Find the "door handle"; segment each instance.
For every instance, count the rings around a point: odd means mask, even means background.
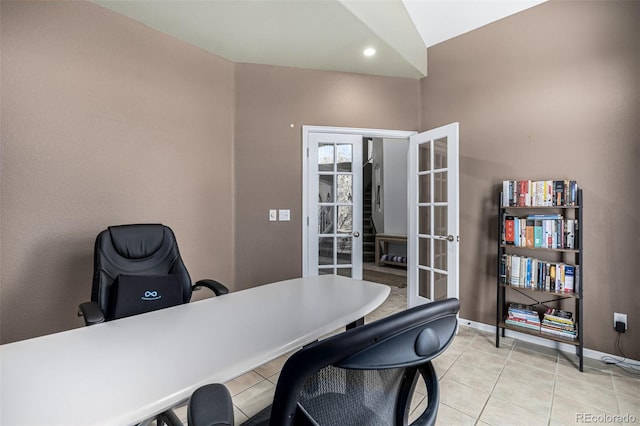
[[[356,238],[358,238],[360,235],[361,234],[357,231],[356,231],[352,233],[352,236]]]
[[[447,239],[449,242],[453,242],[455,239],[453,235],[449,235],[448,234]]]

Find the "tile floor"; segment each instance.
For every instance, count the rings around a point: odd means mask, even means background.
[[[640,424],[640,376],[628,373],[617,367],[606,365],[597,360],[585,358],[584,372],[580,372],[565,354],[551,349],[511,338],[501,339],[501,348],[495,348],[494,334],[462,326],[452,345],[433,362],[440,379],[441,395],[437,425],[565,425],[591,423],[624,425],[630,423]],[[286,355],[231,381],[226,384],[233,397],[236,424],[240,424],[269,404],[273,396],[280,369],[286,360]],[[406,290],[393,287],[390,296],[382,306],[365,318],[367,323],[406,308]],[[412,417],[417,416],[426,406],[423,388],[419,386],[412,402]],[[182,406],[175,410],[186,424],[186,408]]]

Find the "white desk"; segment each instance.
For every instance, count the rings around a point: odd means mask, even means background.
[[[196,388],[207,383],[223,383],[362,317],[380,305],[389,294],[388,286],[331,275],[319,277],[293,279],[132,317],[0,346],[0,424],[5,425],[82,425],[95,424],[118,425],[135,424],[186,400]]]

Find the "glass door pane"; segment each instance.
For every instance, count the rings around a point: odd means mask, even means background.
[[[361,279],[362,244],[359,235],[362,226],[361,205],[353,201],[361,199],[362,189],[362,167],[361,163],[362,151],[362,137],[358,135],[318,134],[309,134],[309,149],[314,151],[309,160],[318,162],[315,176],[318,191],[315,217],[310,217],[310,231],[317,230],[315,237],[309,239],[317,242],[312,249],[315,253],[318,274],[336,274]]]
[[[418,222],[417,229],[421,230],[418,236],[418,257],[418,295],[424,298],[431,299],[432,279],[431,271],[432,263],[432,221],[433,211],[431,202],[433,197],[432,184],[432,171],[431,140],[418,144],[419,160],[417,183],[418,205],[419,214],[417,218]]]

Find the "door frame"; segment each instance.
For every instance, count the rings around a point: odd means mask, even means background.
[[[351,135],[361,135],[362,137],[383,138],[409,139],[409,137],[418,133],[417,131],[410,131],[379,129],[357,128],[326,126],[303,125],[302,128],[302,211],[302,276],[305,277],[309,276],[309,263],[308,242],[309,234],[308,230],[310,213],[308,210],[310,192],[308,187],[309,183],[309,166],[308,162],[309,156],[309,144],[308,139],[309,133],[327,133]]]

